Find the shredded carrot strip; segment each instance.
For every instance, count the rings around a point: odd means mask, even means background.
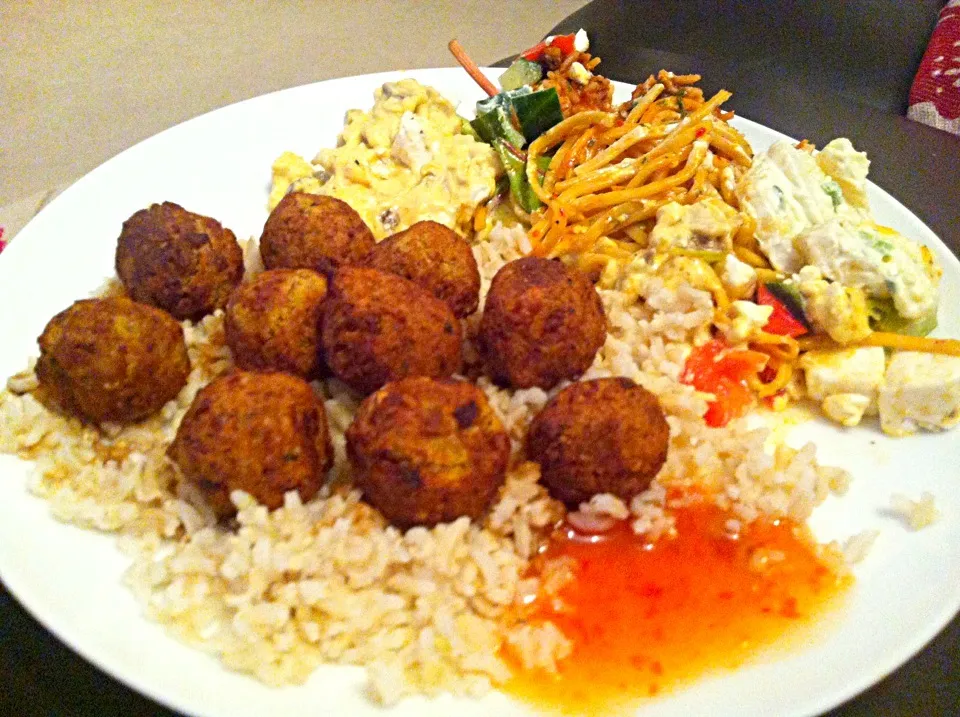
[[[874,332],[865,338],[854,343],[861,346],[877,346],[907,351],[941,354],[960,357],[960,340],[952,339],[921,337],[910,336],[887,332]]]
[[[480,232],[485,228],[488,211],[486,204],[480,206],[474,216],[473,227],[475,232]]]
[[[799,337],[798,343],[802,351],[823,350],[836,350],[861,346],[877,346],[905,351],[940,354],[954,356],[960,356],[960,340],[924,337],[916,337],[886,332],[873,332],[865,338],[850,343],[840,344],[827,336],[822,335]]]
[[[449,43],[447,47],[457,61],[477,84],[491,97],[499,93],[499,91],[493,83],[484,75],[476,64],[469,56],[457,40],[453,39]]]
[[[734,246],[734,252],[737,258],[755,268],[769,268],[769,263],[759,254],[743,246]]]

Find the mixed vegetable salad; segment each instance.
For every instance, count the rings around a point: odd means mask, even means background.
[[[530,186],[527,171],[527,155],[524,149],[532,142],[564,119],[559,96],[555,88],[533,89],[546,76],[547,70],[543,61],[549,47],[559,51],[561,57],[588,50],[589,44],[585,31],[581,30],[574,34],[552,36],[523,52],[499,78],[500,91],[476,103],[476,118],[471,121],[464,120],[464,130],[496,149],[505,171],[505,183],[500,190],[508,189],[512,197],[523,211],[530,213],[542,207],[542,203]],[[541,178],[550,162],[551,156],[536,159],[538,171]]]
[[[835,139],[818,151],[811,143],[779,141],[757,156],[720,106],[731,95],[723,90],[708,101],[695,85],[700,76],[661,72],[635,88],[630,101],[614,107],[609,100],[578,115],[569,98],[572,87],[586,88],[595,76],[586,32],[550,37],[518,55],[494,87],[453,41],[451,51],[490,96],[476,104],[476,120],[463,120],[463,131],[494,148],[505,172],[496,189],[530,224],[535,253],[602,269],[594,278],[601,285],[619,280],[634,261],[713,295],[717,311],[712,339],[692,349],[680,380],[713,397],[705,421],[718,427],[745,413],[760,400],[777,409],[803,394],[819,402],[825,415],[846,427],[858,424],[864,416],[879,414],[882,429],[893,436],[960,424],[960,340],[924,338],[937,328],[940,270],[928,248],[874,222],[867,197],[868,158],[846,139]]]

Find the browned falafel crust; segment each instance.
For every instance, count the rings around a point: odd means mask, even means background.
[[[576,379],[589,367],[606,337],[606,320],[601,300],[595,288],[585,275],[557,261],[533,257],[526,257],[508,263],[499,270],[491,283],[480,325],[478,344],[488,371],[496,382],[516,388],[540,387],[548,390],[564,379]]]
[[[369,268],[345,267],[336,273],[332,280],[322,323],[322,342],[326,364],[334,375],[355,390],[365,394],[373,392],[388,382],[414,375],[445,378],[459,371],[462,363],[462,326],[448,305],[414,283],[399,276]]]
[[[260,240],[260,250],[264,266],[269,269],[282,268],[304,268],[316,270],[329,278],[342,266],[367,264],[375,244],[374,235],[357,212],[345,202],[333,197],[302,192],[290,192],[278,203],[267,219]]]
[[[63,410],[93,421],[133,422],[142,419],[159,410],[166,402],[175,398],[186,382],[190,372],[190,364],[182,326],[167,313],[124,297],[79,300],[52,318],[39,338],[40,355],[36,367],[36,373],[43,389]]]
[[[305,502],[317,493],[334,460],[323,403],[304,380],[281,372],[261,373],[239,371],[215,380],[200,390],[184,417],[167,453],[185,478],[199,487],[218,516],[229,517],[237,511],[230,499],[231,491],[242,490],[270,509],[280,508],[287,492],[296,490]]]
[[[475,312],[479,303],[480,275],[476,261],[468,243],[450,228],[433,221],[420,221],[405,230],[385,239],[374,247],[371,259],[371,267],[397,274],[416,283],[450,305],[456,316],[462,318]]]
[[[462,516],[478,518],[494,498],[504,481],[510,455],[510,439],[482,391],[466,381],[412,377],[388,384],[364,400],[346,434],[348,454],[354,468],[354,479],[368,502],[381,511],[389,521],[401,527],[448,522]]]
[[[599,493],[610,493],[628,501],[635,495],[647,489],[666,460],[669,441],[669,427],[659,402],[653,394],[626,378],[619,377],[576,382],[558,392],[532,421],[527,438],[526,447],[528,457],[541,464],[541,479],[555,497],[570,505],[576,505]]]
[[[165,310],[178,319],[197,319],[225,306],[231,292],[242,278],[244,269],[243,254],[234,234],[212,218],[193,213],[172,202],[164,202],[136,212],[123,225],[116,250],[115,263],[117,274],[132,298]]]
[[[225,314],[225,336],[237,366],[243,369],[264,371],[277,370],[308,378],[318,375],[320,363],[320,325],[327,292],[327,282],[323,275],[308,269],[277,269],[265,271],[238,286],[228,301]]]

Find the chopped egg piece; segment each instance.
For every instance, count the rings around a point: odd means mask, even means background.
[[[821,406],[823,413],[829,418],[835,422],[846,427],[854,427],[860,423],[870,404],[870,399],[860,394],[852,393],[848,394],[836,394],[828,396],[822,401]]]
[[[797,286],[804,300],[804,310],[809,320],[817,330],[827,334],[835,341],[842,344],[848,344],[865,338],[872,332],[869,322],[869,312],[864,292],[860,289],[826,281],[822,279],[800,281]]]
[[[765,326],[773,312],[773,306],[762,306],[750,301],[738,300],[732,302],[727,312],[727,316],[730,320],[729,324],[721,327],[726,338],[731,344],[743,343],[758,332]]]
[[[398,130],[394,138],[391,148],[391,154],[396,160],[413,170],[417,171],[431,159],[432,155],[426,145],[424,131],[416,115],[409,111],[405,111],[401,116]]]
[[[696,289],[708,292],[715,297],[724,291],[722,285],[710,264],[700,258],[688,256],[669,256],[657,269],[657,273],[668,287],[676,289],[685,283]]]
[[[735,210],[718,197],[709,197],[688,205],[683,205],[676,202],[669,202],[657,211],[657,221],[649,237],[650,246],[661,252],[667,252],[678,249],[684,252],[708,252],[718,254],[732,252],[732,236],[741,225]]]
[[[938,430],[948,428],[960,423],[960,358],[951,356],[916,352],[897,352],[893,356],[886,371],[884,384],[879,393],[879,407],[881,426],[885,433],[895,436],[904,436],[915,432],[919,429]]]
[[[290,151],[285,151],[274,162],[272,166],[272,186],[269,198],[269,207],[273,207],[281,201],[292,185],[297,184],[296,188],[302,191],[314,193],[320,188],[320,182],[314,177],[314,167],[302,157]]]

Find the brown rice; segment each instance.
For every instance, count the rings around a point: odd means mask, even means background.
[[[481,522],[460,519],[431,529],[415,528],[403,533],[388,525],[350,486],[343,437],[359,399],[335,380],[314,384],[326,401],[337,461],[328,487],[306,505],[294,493],[273,513],[238,491],[232,496],[239,510],[235,530],[219,526],[198,495],[180,482],[164,451],[198,389],[233,366],[224,342],[222,314],[217,313],[196,324],[184,323],[193,369],[187,387],[155,417],[138,425],[91,427],[48,411],[36,400],[32,367],[10,379],[0,395],[0,450],[34,462],[29,489],[49,501],[54,518],[116,535],[131,564],[124,579],[149,618],[165,625],[174,635],[270,685],[301,683],[324,662],[365,665],[373,698],[388,705],[412,693],[480,695],[509,677],[508,658],[528,667],[553,668],[571,649],[568,639],[551,623],[524,623],[516,608],[534,592],[557,590],[572,574],[569,566],[558,565],[534,578],[526,574],[529,561],[564,510],[538,483],[538,466],[517,459],[499,499]],[[650,489],[627,504],[611,495],[594,496],[580,511],[630,519],[635,530],[653,540],[674,530],[666,499],[670,488],[694,488],[712,493],[744,523],[762,516],[789,516],[802,522],[828,494],[845,490],[849,476],[842,470],[817,466],[813,447],[768,449],[767,429],[748,429],[743,419],[720,429],[707,429],[702,420],[707,398],[678,380],[690,346],[708,336],[713,312],[710,295],[687,286],[668,288],[638,260],[601,294],[610,324],[608,339],[584,378],[627,375],[657,395],[669,417],[671,440],[669,459]],[[519,447],[528,422],[550,397],[542,390],[507,391],[482,378],[478,381]],[[474,247],[485,291],[497,268],[530,250],[523,228],[498,227]],[[247,252],[248,267],[257,267],[255,255]]]

